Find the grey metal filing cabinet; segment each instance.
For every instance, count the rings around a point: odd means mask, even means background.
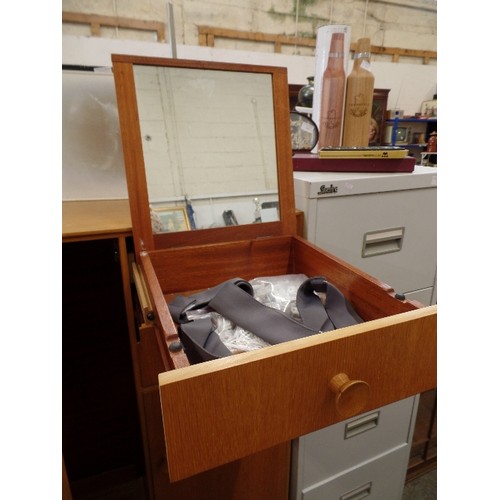
[[[292,454],[292,476],[290,500],[360,500],[366,498],[370,500],[398,500],[402,497],[415,420],[417,412],[419,396],[415,396],[397,402],[301,437],[293,441]]]
[[[391,286],[398,293],[427,305],[436,304],[437,232],[437,168],[416,166],[413,173],[368,173],[294,172],[295,207],[304,212],[304,234],[305,238]],[[299,438],[293,442],[293,468],[290,500],[400,500],[403,492],[419,400],[417,395]]]
[[[354,265],[391,286],[398,293],[427,305],[436,304],[437,192],[437,167],[416,166],[413,173],[366,173],[294,172],[295,207],[304,212],[304,236],[313,243]]]

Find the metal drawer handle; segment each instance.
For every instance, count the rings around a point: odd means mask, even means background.
[[[363,258],[400,251],[403,245],[404,227],[395,228],[369,232],[365,234],[363,239],[362,256]]]
[[[360,500],[369,496],[370,496],[372,483],[370,482],[351,491],[341,496],[339,500]]]
[[[379,419],[380,412],[378,411],[362,417],[346,424],[344,438],[348,439],[362,433],[377,427]]]
[[[344,417],[350,417],[360,413],[365,407],[369,398],[369,386],[366,382],[358,380],[351,381],[345,373],[341,373],[336,375],[331,379],[329,384],[330,388],[336,395],[335,403],[337,411]]]

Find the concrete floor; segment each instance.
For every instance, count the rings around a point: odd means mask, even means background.
[[[402,500],[433,500],[437,499],[437,468],[415,479],[407,484],[404,489]]]

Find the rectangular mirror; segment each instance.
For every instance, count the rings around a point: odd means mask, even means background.
[[[293,207],[293,194],[291,164],[291,149],[286,68],[112,55],[132,216],[138,211],[143,243],[149,249],[164,246],[157,242],[175,241],[173,234],[195,232],[203,239],[198,232],[216,229],[217,240],[231,240],[231,230],[236,234],[247,234],[246,226],[264,226],[249,230],[251,237],[268,234],[280,234]],[[282,200],[284,184],[288,193]],[[280,171],[289,176],[287,181]]]

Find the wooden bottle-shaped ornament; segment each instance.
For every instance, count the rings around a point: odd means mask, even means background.
[[[370,38],[360,38],[358,42],[356,51],[354,55],[354,61],[353,68],[347,79],[346,86],[346,97],[344,111],[344,121],[342,145],[348,147],[366,147],[369,143],[370,126],[372,110],[374,86],[374,77],[370,69]]]
[[[336,147],[341,145],[345,87],[344,54],[344,33],[333,33],[331,39],[328,63],[323,75],[320,115],[318,149],[328,146]]]

